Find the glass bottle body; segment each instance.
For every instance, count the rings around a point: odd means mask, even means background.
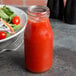
[[[71,24],[76,24],[76,0],[67,0],[67,1],[64,12],[64,22]]]
[[[48,0],[47,6],[49,7],[50,11],[50,18],[53,18],[63,20],[64,10],[64,0]]]
[[[25,64],[27,69],[32,72],[43,72],[49,70],[52,65],[53,53],[53,35],[52,28],[51,28],[48,16],[48,12],[47,14],[48,10],[45,8],[40,6],[34,6],[32,9],[32,11],[34,11],[33,13],[29,13],[27,10],[28,17],[28,21],[27,26],[24,33],[24,38],[25,54]],[[43,8],[45,9],[44,11]],[[31,8],[30,6],[29,8]],[[45,14],[44,12],[45,11]]]

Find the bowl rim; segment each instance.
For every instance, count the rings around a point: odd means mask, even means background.
[[[23,12],[24,15],[25,13],[26,20],[24,25],[20,31],[19,31],[15,34],[10,36],[10,37],[0,40],[0,43],[4,42],[11,39],[15,37],[24,31],[25,28],[27,23],[27,14],[22,10],[21,9],[11,5],[6,5],[8,7],[14,8]],[[5,5],[3,5],[4,4],[0,5],[0,7]]]

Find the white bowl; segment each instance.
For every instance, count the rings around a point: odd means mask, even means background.
[[[15,13],[20,17],[21,21],[20,25],[21,24],[23,26],[21,30],[15,34],[10,36],[11,37],[9,37],[5,39],[0,40],[0,50],[5,44],[6,46],[7,40],[8,42],[9,44],[11,40],[11,39],[15,40],[15,36],[16,37],[21,33],[23,32],[26,26],[27,22],[27,14],[25,12],[18,8],[8,5],[6,5],[8,7]],[[4,5],[0,5],[0,7],[4,6]]]

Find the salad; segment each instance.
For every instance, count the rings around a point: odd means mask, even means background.
[[[22,27],[20,24],[20,17],[15,14],[12,10],[13,9],[8,8],[10,7],[4,6],[2,7],[0,7],[0,40],[4,39],[18,32]]]

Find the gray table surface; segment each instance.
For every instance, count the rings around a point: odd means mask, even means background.
[[[76,76],[76,25],[72,25],[66,24],[64,22],[57,20],[51,19],[51,24],[53,28],[54,38],[54,42],[53,57],[53,65],[51,69],[50,67],[50,70],[44,73],[36,74],[30,72],[25,69],[24,56],[24,44],[22,44],[22,45],[17,51],[13,52],[7,52],[0,54],[0,76]],[[25,8],[21,8],[24,10],[25,10]]]

